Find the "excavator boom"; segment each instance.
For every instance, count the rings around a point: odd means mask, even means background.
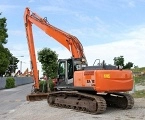
[[[38,73],[36,61],[35,49],[34,44],[32,28],[32,24],[36,25],[38,27],[43,30],[46,34],[53,38],[61,44],[66,48],[72,53],[72,57],[75,58],[81,58],[87,63],[86,56],[85,58],[83,47],[79,40],[74,36],[57,28],[50,24],[48,22],[46,18],[42,18],[38,15],[37,14],[32,12],[29,8],[26,8],[25,11],[24,15],[24,19],[26,31],[27,39],[29,48],[30,56],[32,63],[33,72],[35,83],[34,87],[35,86],[38,90],[39,88],[38,77]]]

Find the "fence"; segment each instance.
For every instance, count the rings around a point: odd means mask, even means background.
[[[15,86],[25,85],[26,84],[33,83],[33,78],[31,77],[14,77],[15,81]],[[0,89],[4,89],[6,84],[6,81],[7,77],[0,77]]]

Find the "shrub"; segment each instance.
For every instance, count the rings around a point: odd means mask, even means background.
[[[54,91],[54,84],[52,79],[49,80],[49,85],[50,91]]]
[[[15,79],[13,77],[9,77],[6,79],[6,83],[5,88],[14,88],[15,86]]]
[[[41,92],[45,92],[46,94],[47,90],[47,83],[44,79],[44,81],[40,81],[39,84],[39,91]]]
[[[45,80],[43,80],[39,82],[39,91],[41,92],[45,92],[45,93],[49,91],[54,91],[54,84],[52,79],[51,79],[47,81]],[[47,86],[49,83],[49,89]],[[48,83],[47,84],[47,82],[48,82]]]

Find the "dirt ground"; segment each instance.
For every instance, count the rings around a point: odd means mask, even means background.
[[[106,111],[102,114],[94,115],[89,114],[75,111],[76,110],[55,108],[49,106],[46,101],[28,102],[26,102],[15,109],[6,114],[0,116],[0,120],[97,120],[95,119],[100,120],[145,120],[145,98],[136,98],[135,100],[135,104],[133,108],[128,110],[122,110],[115,108],[110,108],[108,107]]]

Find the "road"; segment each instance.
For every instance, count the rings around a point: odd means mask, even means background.
[[[106,111],[102,114],[100,114],[94,115],[76,111],[75,110],[62,108],[62,109],[49,106],[46,100],[42,101],[28,102],[26,102],[16,108],[16,110],[8,114],[2,116],[2,119],[0,116],[0,120],[145,120],[145,98],[137,98],[139,99],[135,99],[135,104],[133,108],[131,109],[126,110],[122,110],[117,108],[112,108],[108,107]]]
[[[6,115],[7,114],[15,110],[15,108],[19,106],[26,101],[26,95],[30,93],[31,92],[32,84],[26,84],[28,85],[19,86],[15,88],[10,89],[6,89],[0,90],[0,116]]]
[[[97,120],[133,120],[131,119],[138,120],[145,120],[145,98],[141,98],[135,99],[135,104],[133,108],[128,110],[123,110],[115,108],[110,108],[108,107],[106,111],[102,114],[94,115],[84,113],[69,109],[62,109],[58,108],[50,107],[46,101],[26,102],[26,95],[30,93],[32,84],[28,84],[26,85],[17,87],[12,89],[0,90],[0,120],[56,120]]]

